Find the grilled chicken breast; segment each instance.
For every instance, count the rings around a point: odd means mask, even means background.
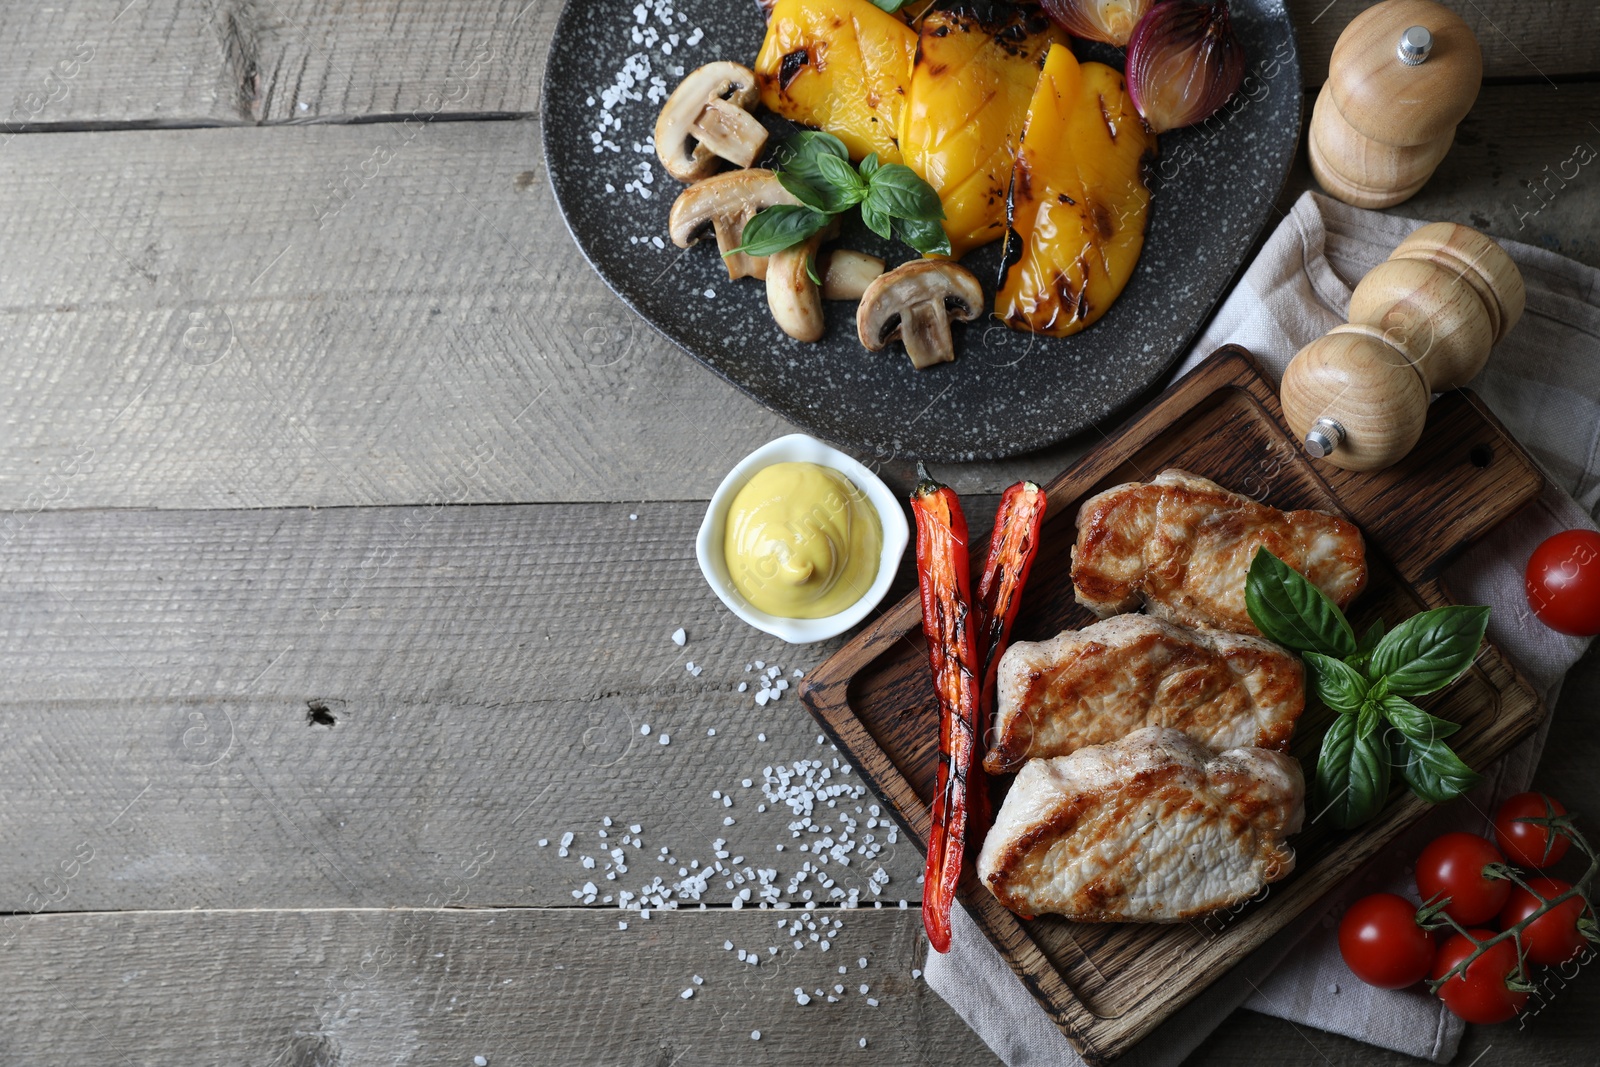
[[[1083,748],[1069,756],[1028,761],[1014,782],[976,861],[980,879],[1007,908],[1026,916],[1052,912],[1079,921],[1171,922],[1202,915],[1246,899],[1294,869],[1294,851],[1283,842],[1303,821],[1304,782],[1298,762],[1290,756],[1261,748],[1239,748],[1215,755],[1179,731],[1153,726],[1134,732],[1116,744]]]
[[[1142,601],[1150,613],[1188,626],[1209,626],[1258,635],[1245,607],[1246,575],[1258,547],[1265,547],[1320,588],[1343,608],[1363,589],[1368,575],[1361,532],[1348,521],[1322,512],[1303,510],[1283,513],[1188,472],[1171,468],[1148,483],[1129,483],[1111,488],[1087,500],[1079,511],[1077,540],[1072,552],[1072,575],[1077,601],[1103,617],[1133,609]]]
[[[1303,668],[1298,657],[1263,639],[1216,630],[1189,630],[1146,615],[1122,615],[1042,642],[1013,644],[999,662],[994,737],[984,767],[993,774],[1015,771],[1027,759],[1067,755],[1086,746],[1110,743],[1137,729],[1154,724],[1179,730],[1212,750],[1254,746],[1286,750],[1305,701]]]

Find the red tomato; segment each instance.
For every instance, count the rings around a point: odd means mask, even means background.
[[[1378,893],[1357,900],[1346,911],[1339,928],[1339,944],[1342,956],[1352,972],[1364,982],[1381,988],[1396,989],[1411,986],[1428,975],[1434,957],[1435,947],[1433,936],[1416,923],[1416,905],[1394,893]]]
[[[1513,941],[1508,939],[1493,946],[1469,966],[1464,974],[1453,977],[1439,989],[1439,996],[1453,1013],[1469,1023],[1497,1023],[1511,1018],[1527,1003],[1529,993],[1512,991],[1505,981],[1518,971],[1517,952]],[[1430,973],[1431,979],[1438,980],[1476,948],[1472,941],[1459,933],[1453,935],[1440,950]],[[1493,932],[1485,929],[1472,929],[1470,934],[1481,941],[1493,936]]]
[[[1533,962],[1552,966],[1564,963],[1578,955],[1588,943],[1575,924],[1585,911],[1581,897],[1573,897],[1530,924],[1521,934],[1527,959]],[[1540,876],[1527,881],[1538,897],[1520,887],[1515,887],[1500,915],[1501,928],[1506,929],[1525,919],[1545,902],[1573,888],[1570,882]]]
[[[1451,901],[1444,911],[1462,925],[1482,924],[1493,918],[1505,904],[1512,884],[1506,880],[1489,877],[1484,870],[1489,864],[1504,863],[1503,855],[1486,839],[1470,833],[1458,832],[1443,835],[1428,845],[1418,859],[1415,875],[1417,887],[1425,904],[1447,895]]]
[[[1569,838],[1551,832],[1542,825],[1516,821],[1525,817],[1545,818],[1550,814],[1563,815],[1568,811],[1560,802],[1542,793],[1526,792],[1512,796],[1497,811],[1494,822],[1496,842],[1505,856],[1515,865],[1532,868],[1543,868],[1553,865],[1567,853],[1571,843]]]
[[[1575,636],[1592,636],[1600,634],[1600,533],[1575,528],[1555,535],[1540,544],[1531,555],[1525,574],[1525,589],[1529,604],[1539,619],[1552,629]]]

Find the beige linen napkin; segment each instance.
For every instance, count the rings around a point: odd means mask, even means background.
[[[1556,634],[1530,617],[1523,594],[1523,566],[1535,545],[1558,530],[1593,526],[1600,511],[1600,272],[1533,246],[1502,240],[1527,283],[1527,308],[1521,321],[1495,350],[1472,388],[1546,470],[1551,485],[1539,500],[1477,545],[1445,573],[1458,601],[1492,606],[1490,634],[1553,708],[1562,678],[1589,642]],[[1386,889],[1410,892],[1409,862],[1429,837],[1453,828],[1483,831],[1498,799],[1528,787],[1545,740],[1543,728],[1487,770],[1484,783],[1468,797],[1440,808],[1152,1033],[1119,1062],[1134,1066],[1177,1064],[1239,1005],[1437,1062],[1450,1060],[1462,1035],[1463,1025],[1421,990],[1383,991],[1363,985],[1345,969],[1334,940],[1338,914],[1352,897]],[[1176,374],[1180,376],[1223,343],[1241,343],[1277,375],[1305,344],[1343,321],[1353,285],[1421,223],[1356,209],[1308,192],[1273,233]],[[927,981],[1011,1067],[1082,1062],[979,929],[957,908],[950,954],[928,953]]]

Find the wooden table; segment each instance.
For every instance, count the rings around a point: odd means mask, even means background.
[[[789,649],[738,624],[706,591],[692,560],[691,536],[712,486],[743,453],[789,427],[657,337],[604,289],[564,233],[542,168],[538,92],[557,1],[309,3],[298,0],[108,0],[0,12],[0,101],[12,100],[0,161],[6,268],[0,276],[0,583],[4,742],[0,763],[0,964],[9,1002],[0,1025],[0,1064],[514,1064],[994,1062],[984,1046],[919,979],[918,852],[901,837],[872,861],[827,871],[866,900],[879,867],[887,907],[834,912],[831,952],[794,951],[769,910],[730,907],[738,891],[711,881],[701,909],[636,913],[580,904],[585,881],[631,888],[725,849],[788,880],[801,865],[782,810],[758,810],[763,769],[832,756],[791,691],[762,709],[735,688],[755,659],[805,669],[834,646]],[[1600,143],[1600,8],[1587,0],[1458,0],[1483,42],[1489,81],[1449,160],[1404,213],[1459,220],[1600,265],[1600,219],[1590,171],[1550,194],[1530,191],[1582,143]],[[1586,975],[1529,1028],[1472,1031],[1461,1062],[1590,1063],[1600,1035],[1600,980]],[[1383,1063],[1399,1058],[1242,1011],[1194,1056],[1202,1063]],[[1568,681],[1541,780],[1582,810],[1600,811],[1592,710],[1600,693],[1600,659],[1591,654]],[[1359,0],[1292,0],[1311,90]],[[986,504],[1018,475],[1049,476],[1082,449],[1076,442],[1027,459],[935,471]],[[605,883],[606,847],[637,832],[629,874]],[[791,991],[844,983],[839,1003],[799,1006]],[[909,469],[889,463],[883,473],[903,490]],[[1302,165],[1280,207],[1310,184]]]

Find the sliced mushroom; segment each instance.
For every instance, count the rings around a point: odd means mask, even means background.
[[[971,321],[980,315],[985,304],[981,285],[971,272],[949,261],[917,260],[890,271],[871,283],[862,297],[857,314],[858,336],[869,351],[879,351],[896,338],[901,339],[914,367],[919,369],[955,359],[950,321]]]
[[[824,300],[844,300],[859,301],[870,284],[884,273],[885,264],[882,259],[852,250],[840,249],[832,252],[820,262],[822,281],[822,295]]]
[[[839,225],[835,219],[821,231],[800,244],[772,254],[768,259],[766,286],[769,308],[779,326],[791,337],[803,342],[814,342],[821,339],[826,329],[822,303],[823,291],[812,278],[818,251],[822,244],[837,236]]]
[[[765,282],[769,308],[779,326],[791,337],[802,342],[815,342],[822,338],[825,328],[821,291],[808,274],[808,264],[822,243],[823,235],[819,233],[795,246],[772,254],[769,258]]]
[[[659,158],[671,176],[685,183],[697,181],[715,173],[719,157],[743,168],[754,164],[767,140],[768,130],[749,112],[760,100],[754,72],[740,64],[724,61],[707,64],[688,75],[668,98],[659,115],[653,138]]]
[[[740,245],[746,223],[761,209],[781,205],[798,205],[799,201],[785,190],[770,170],[754,168],[719,174],[696,183],[683,191],[674,203],[669,216],[669,231],[674,244],[685,249],[703,237],[707,228],[713,231],[731,278],[750,277],[766,278],[767,257],[752,257],[743,253],[725,254]]]

